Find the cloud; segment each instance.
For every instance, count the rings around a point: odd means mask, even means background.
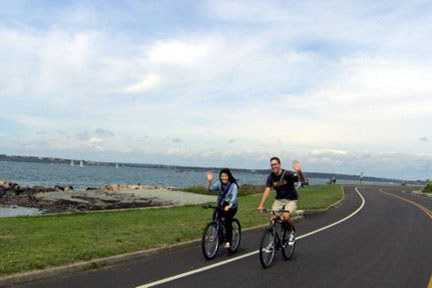
[[[114,136],[114,133],[113,132],[106,129],[100,128],[96,128],[98,129],[94,130],[94,135],[95,135],[102,138],[109,138]]]
[[[83,131],[77,134],[76,133],[76,138],[83,141],[87,141],[93,139],[104,139],[113,137],[115,135],[114,132],[111,131],[103,128],[98,128],[92,131]]]
[[[427,153],[418,153],[414,154],[408,153],[402,153],[391,151],[382,152],[354,151],[350,153],[336,154],[331,152],[329,153],[321,153],[318,155],[313,151],[303,153],[298,156],[305,171],[325,172],[332,171],[345,174],[354,174],[358,175],[360,171],[364,171],[365,175],[383,177],[409,179],[422,179],[432,172],[432,164],[431,166],[432,155]],[[396,177],[397,171],[405,169],[404,175]]]
[[[162,41],[158,41],[151,46],[148,52],[147,56],[151,64],[161,64],[180,65],[197,64],[206,54],[209,48],[205,43],[189,43],[184,41],[174,40],[166,40]]]
[[[92,137],[87,141],[87,145],[92,148],[99,150],[101,150],[103,147],[104,143],[102,139],[96,137]]]
[[[182,139],[178,137],[174,137],[168,136],[160,140],[161,142],[170,143],[178,143],[182,142]]]
[[[213,17],[219,20],[225,21],[253,23],[277,23],[289,19],[289,15],[283,11],[286,6],[281,4],[281,2],[273,1],[268,1],[270,5],[259,1],[247,1],[248,3],[240,1],[208,1],[205,7],[205,11],[209,17]]]
[[[150,75],[144,78],[141,82],[128,86],[121,90],[122,93],[131,94],[139,94],[144,93],[155,88],[159,85],[161,81],[159,76],[152,74],[150,74]]]
[[[317,156],[322,155],[347,155],[348,153],[348,152],[344,150],[330,149],[315,149],[311,151],[311,155]]]
[[[422,135],[430,135],[432,124],[430,117],[432,85],[429,80],[432,76],[432,40],[420,27],[431,27],[432,21],[423,2],[401,3],[332,2],[324,4],[319,1],[293,4],[282,1],[207,1],[169,9],[162,4],[150,5],[144,3],[114,4],[100,11],[86,3],[50,6],[32,3],[23,8],[18,2],[0,12],[0,98],[3,110],[0,123],[9,123],[7,130],[2,130],[1,149],[29,154],[38,152],[37,147],[42,145],[47,153],[84,153],[105,159],[127,153],[135,161],[167,161],[165,150],[177,157],[178,164],[219,163],[229,167],[230,161],[246,167],[267,167],[268,157],[276,154],[307,159],[312,168],[354,171],[363,165],[380,166],[374,173],[385,173],[385,165],[396,175],[407,175],[403,166],[395,170],[397,156],[424,168],[419,174],[426,175],[431,172],[420,156],[405,156],[411,151],[427,154],[430,148],[420,143],[430,140],[411,141]],[[139,135],[148,135],[147,141],[139,141]],[[214,153],[203,157],[203,148]],[[390,150],[397,154],[383,153]]]
[[[47,131],[39,130],[40,131],[35,131],[35,134],[38,135],[46,135],[47,133]]]
[[[419,140],[422,142],[429,142],[429,139],[426,137],[421,137]]]

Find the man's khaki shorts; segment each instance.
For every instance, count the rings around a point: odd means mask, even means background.
[[[276,199],[273,204],[272,207],[273,210],[281,210],[279,209],[287,210],[289,211],[291,215],[293,215],[297,209],[297,200],[281,199]]]

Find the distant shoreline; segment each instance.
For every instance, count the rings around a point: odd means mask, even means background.
[[[218,167],[208,167],[186,166],[173,165],[155,164],[133,163],[107,162],[91,161],[80,159],[72,159],[49,157],[23,156],[10,155],[0,154],[0,161],[38,163],[71,165],[71,163],[77,166],[81,163],[85,166],[119,167],[140,168],[151,168],[170,169],[182,171],[194,171],[198,172],[201,171],[205,172],[209,170],[218,170],[222,168]],[[387,178],[364,176],[360,179],[360,175],[355,175],[332,173],[309,172],[305,173],[307,177],[312,178],[331,179],[334,175],[338,179],[358,181],[383,182],[399,184],[404,183],[414,185],[425,185],[428,183],[423,180],[417,180],[417,181]],[[235,172],[242,172],[258,174],[269,174],[269,169],[252,169],[232,168],[231,170]]]

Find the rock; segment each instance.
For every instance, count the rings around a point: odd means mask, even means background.
[[[95,190],[96,192],[86,194],[92,196],[85,196],[81,194],[79,190],[75,193],[67,193],[63,199],[52,198],[47,196],[48,192],[59,191],[73,191],[73,187],[69,185],[56,185],[53,187],[48,187],[37,185],[30,187],[27,185],[21,185],[13,183],[9,181],[0,181],[0,203],[12,204],[25,207],[33,207],[42,209],[46,212],[79,211],[112,209],[157,206],[162,204],[146,199],[146,201],[139,200],[135,201],[134,193],[126,193],[126,196],[121,193],[115,193],[123,189],[132,190],[145,188],[146,189],[155,188],[147,185],[125,184],[114,184],[106,185],[101,188],[88,187],[86,190]],[[82,198],[89,203],[83,203]],[[41,192],[46,194],[40,194]]]
[[[118,189],[121,190],[137,190],[141,187],[139,185],[131,184],[120,184],[119,186],[118,184]]]
[[[75,207],[79,210],[87,210],[88,206],[87,204],[79,204]]]
[[[26,193],[32,192],[32,191],[28,185],[18,185],[14,186],[12,190],[16,191],[15,192],[15,195],[20,195]]]
[[[5,190],[5,195],[3,196],[7,196],[9,197],[13,196],[12,197],[16,195],[16,192],[13,190],[7,189],[9,190]]]
[[[36,193],[40,192],[44,192],[46,189],[45,187],[40,185],[35,185],[37,186],[33,186],[32,188]]]
[[[102,187],[102,190],[115,191],[119,190],[119,185],[117,184],[108,184],[110,185],[106,185]]]
[[[24,192],[26,192],[31,188],[27,185],[18,185],[14,187],[14,190],[19,193],[16,194],[18,194]]]
[[[1,180],[3,181],[0,181],[0,187],[6,190],[11,189],[13,183],[9,181],[5,180]]]
[[[64,187],[64,191],[72,191],[75,189],[70,185],[68,185]]]

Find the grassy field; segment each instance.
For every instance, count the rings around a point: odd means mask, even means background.
[[[0,277],[8,274],[73,263],[79,261],[151,248],[199,238],[204,225],[211,219],[212,210],[204,209],[199,205],[169,208],[134,210],[99,213],[78,213],[62,215],[4,218],[0,219]],[[340,199],[342,195],[342,187],[338,185],[316,185],[300,190],[299,209],[324,208]],[[262,194],[255,194],[239,198],[240,208],[237,216],[240,220],[244,228],[266,223],[268,218],[263,214],[257,213],[255,209]],[[266,206],[272,204],[270,198]]]
[[[254,185],[244,184],[242,185],[241,185],[238,191],[238,197],[239,197],[256,194],[258,193],[262,193],[264,189],[264,185]],[[211,195],[215,195],[215,193],[213,192],[208,191],[206,186],[191,186],[180,190],[187,192],[190,192],[200,194]]]

